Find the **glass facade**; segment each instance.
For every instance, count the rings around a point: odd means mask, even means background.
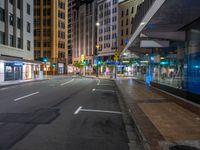
[[[5,68],[4,73],[5,71],[4,77],[5,81],[16,80],[22,80],[22,64],[12,63],[5,63]]]
[[[196,21],[196,22],[189,26],[186,30],[186,42],[181,42],[171,41],[170,46],[170,48],[154,49],[152,54],[149,55],[149,66],[147,70],[146,77],[146,82],[148,82],[148,80],[161,84],[184,90],[184,91],[196,94],[200,94],[200,21]]]

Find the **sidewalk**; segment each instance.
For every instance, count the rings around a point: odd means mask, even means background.
[[[46,80],[49,80],[47,79],[43,78],[45,79],[38,79],[24,80],[9,81],[0,82],[0,88],[4,88],[5,87],[17,85],[24,84],[32,82],[38,82]]]
[[[200,107],[183,101],[172,96],[168,95],[164,93],[148,87],[144,84],[138,82],[132,79],[117,79],[116,83],[121,93],[125,103],[127,107],[130,111],[130,114],[136,124],[137,128],[141,135],[144,144],[146,149],[157,150],[169,150],[169,146],[170,147],[177,145],[185,145],[198,148],[200,149]],[[182,148],[181,150],[188,150]],[[174,150],[180,150],[178,149],[171,149]],[[192,150],[194,149],[187,149]]]

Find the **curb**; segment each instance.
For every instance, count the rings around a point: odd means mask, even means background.
[[[137,123],[137,122],[133,114],[133,112],[132,112],[128,103],[126,103],[125,99],[122,93],[122,92],[118,86],[116,82],[115,83],[118,93],[117,96],[120,102],[119,101],[120,105],[120,108],[122,104],[123,106],[121,107],[123,107],[127,110],[128,116],[131,120],[132,121],[132,125],[134,125],[136,129],[137,134],[139,138],[143,149],[146,150],[151,150],[150,145],[149,146],[148,142],[145,137],[141,129]],[[129,146],[130,150],[135,150],[133,149],[135,148],[130,146],[132,142],[131,143],[131,139],[128,140],[130,141]],[[123,118],[124,120],[124,117]]]
[[[31,81],[21,82],[12,84],[4,85],[0,85],[0,90],[2,88],[15,86],[18,85],[23,85],[28,83],[37,82],[41,82],[46,81],[51,79],[43,79],[41,80],[37,80]]]

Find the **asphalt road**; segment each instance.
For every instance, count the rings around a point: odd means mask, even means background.
[[[129,146],[128,145],[129,141],[125,130],[125,126],[123,122],[122,116],[115,89],[115,85],[113,81],[82,78],[60,77],[46,81],[29,83],[22,85],[14,86],[0,89],[0,150],[81,150],[128,150]]]

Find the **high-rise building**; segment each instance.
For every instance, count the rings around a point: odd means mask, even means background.
[[[35,56],[34,54],[35,59],[40,59],[46,57],[47,57],[50,63],[46,63],[48,64],[44,66],[44,69],[51,73],[55,71],[59,74],[63,74],[67,72],[68,56],[68,35],[67,37],[68,29],[68,0],[35,0],[34,3],[34,46]]]
[[[33,0],[1,0],[0,3],[0,82],[11,80],[17,80],[34,79],[34,68],[36,72],[38,66],[33,60],[33,4]]]
[[[77,1],[75,5],[74,6],[72,18],[73,25],[73,62],[80,62],[82,58],[83,59],[87,60],[88,65],[91,66],[93,63],[93,57],[95,52],[96,46],[96,20],[97,22],[96,16],[97,12],[96,11],[96,0],[88,0],[86,1]]]
[[[137,10],[137,6],[144,1],[142,0],[125,0],[120,2],[119,2],[118,19],[118,50],[120,54],[124,49],[127,44],[128,44],[129,40],[132,35],[133,32],[132,29],[133,20],[135,16]]]
[[[72,64],[72,35],[73,37],[72,33],[73,35],[72,30],[72,12],[74,4],[74,0],[68,0],[68,64]]]
[[[117,45],[118,27],[118,0],[98,0],[97,4],[98,6],[98,13],[97,18],[98,18],[97,22],[100,24],[98,24],[97,33],[97,38],[98,52],[98,56],[101,57],[111,57],[113,56],[115,51],[117,51]]]

